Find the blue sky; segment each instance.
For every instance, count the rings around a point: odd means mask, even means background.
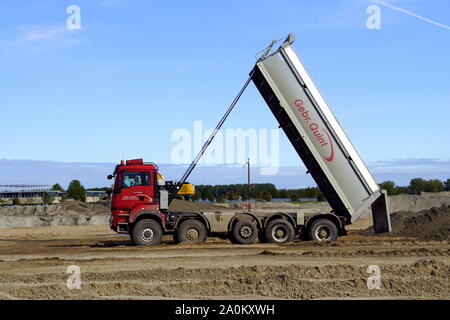
[[[450,30],[381,5],[382,29],[370,30],[366,27],[367,7],[375,3],[369,0],[263,1],[208,1],[86,0],[20,1],[4,0],[0,2],[0,104],[2,123],[1,129],[0,159],[26,159],[71,162],[116,162],[123,158],[141,157],[159,163],[169,163],[172,146],[171,133],[176,128],[192,129],[194,120],[202,120],[205,127],[214,127],[245,80],[255,61],[254,55],[272,40],[293,31],[297,37],[294,47],[330,106],[364,160],[371,162],[407,159],[450,159]],[[277,123],[252,84],[224,128],[277,128]],[[443,24],[450,25],[450,2],[446,0],[392,0],[387,2]],[[285,137],[281,133],[280,166],[292,166],[299,163],[298,157]],[[81,8],[81,30],[66,30],[67,7],[74,4]]]

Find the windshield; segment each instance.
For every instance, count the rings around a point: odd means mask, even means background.
[[[117,176],[114,189],[117,190],[131,187],[136,186],[149,186],[150,184],[150,172],[146,171],[124,171],[126,172],[122,172]]]

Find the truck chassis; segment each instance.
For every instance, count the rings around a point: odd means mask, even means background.
[[[202,243],[206,241],[207,237],[216,237],[227,239],[236,244],[253,244],[257,239],[262,243],[287,243],[295,240],[334,241],[340,236],[346,234],[345,223],[342,218],[332,213],[316,214],[305,217],[304,213],[283,212],[267,213],[237,212],[167,212],[164,216],[164,221],[159,212],[144,212],[132,223],[119,223],[116,232],[121,233],[129,233],[134,244],[139,245],[155,245],[160,243],[162,235],[173,235],[174,242]]]

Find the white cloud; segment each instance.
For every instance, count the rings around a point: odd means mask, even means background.
[[[62,44],[77,43],[81,41],[74,36],[80,31],[78,30],[70,30],[64,25],[49,26],[43,25],[23,25],[15,28],[16,33],[16,37],[12,39],[6,40],[0,40],[0,45],[10,46],[19,45],[30,44],[34,45],[41,44],[47,44],[58,45]]]
[[[71,31],[64,26],[55,26],[51,27],[43,26],[33,26],[31,27],[26,27],[23,32],[15,42],[28,42],[47,41],[52,40],[58,38]]]

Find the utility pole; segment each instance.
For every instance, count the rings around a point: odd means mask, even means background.
[[[251,212],[250,195],[251,194],[250,190],[251,186],[250,177],[250,158],[248,158],[248,160],[246,164],[243,167],[247,166],[248,168],[248,181],[247,203],[247,208],[248,212]]]
[[[253,184],[254,200],[254,208],[257,209],[257,191],[256,186],[257,188],[256,184]]]

